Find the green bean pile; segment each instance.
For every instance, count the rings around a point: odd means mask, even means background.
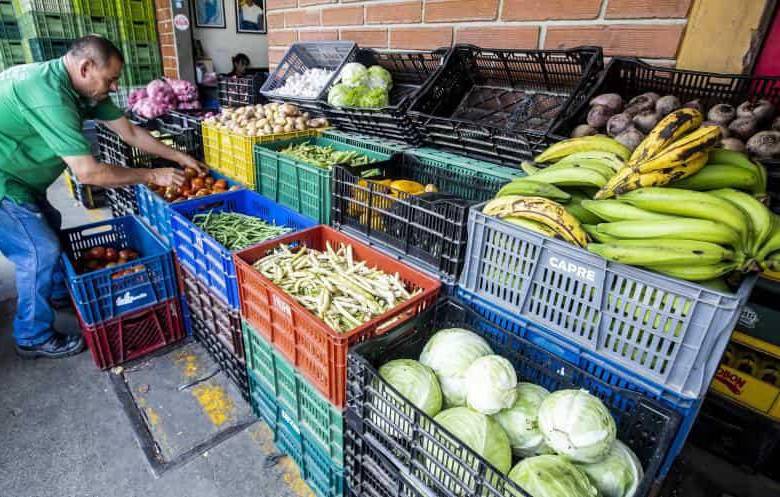
[[[231,251],[239,250],[263,241],[274,238],[291,231],[289,228],[268,223],[256,217],[232,212],[221,212],[215,213],[210,211],[206,214],[198,214],[193,217],[193,223]]]
[[[375,162],[377,161],[355,151],[340,151],[335,149],[331,146],[320,146],[309,143],[302,143],[297,145],[291,145],[280,151],[281,154],[289,156],[306,163],[325,169],[329,169],[336,164],[344,164],[350,166],[360,166]]]

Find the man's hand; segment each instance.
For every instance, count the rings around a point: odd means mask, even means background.
[[[149,170],[151,175],[151,182],[160,187],[172,187],[179,188],[185,181],[186,177],[183,171],[175,168],[158,168]]]
[[[192,168],[203,174],[208,174],[209,170],[208,166],[201,162],[186,154],[181,153],[181,157],[176,161],[183,167],[188,168],[186,167]]]

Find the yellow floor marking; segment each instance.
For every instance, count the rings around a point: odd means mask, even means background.
[[[160,419],[158,414],[157,413],[153,408],[149,407],[145,407],[146,414],[148,419],[149,423],[152,427],[156,427],[159,423]]]
[[[218,427],[229,421],[234,410],[234,405],[232,401],[221,386],[217,385],[211,385],[204,383],[193,388],[192,392],[213,424]]]
[[[180,351],[174,359],[174,363],[181,366],[183,375],[187,378],[191,378],[196,377],[199,371],[198,362],[198,357],[194,354],[184,351]]]
[[[250,437],[257,443],[263,455],[268,456],[275,452],[275,448],[273,442],[273,434],[268,426],[264,422],[255,423],[254,427],[249,430]]]
[[[281,471],[283,480],[288,487],[299,497],[313,497],[316,495],[301,477],[300,470],[292,459],[289,456],[282,459],[277,467]],[[273,433],[264,421],[256,424],[249,431],[250,436],[258,445],[264,456],[268,456],[277,452],[277,450],[273,443]]]

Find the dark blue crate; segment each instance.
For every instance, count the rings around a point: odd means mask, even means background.
[[[65,265],[69,289],[78,311],[85,324],[92,325],[121,316],[138,309],[163,302],[178,295],[176,275],[171,250],[165,247],[142,221],[134,216],[126,216],[68,229],[62,231],[63,249],[63,261]],[[141,254],[138,259],[116,267],[80,274],[76,273],[75,262],[95,246],[111,247],[116,249],[131,248]],[[136,273],[114,277],[119,272],[132,268],[140,268]]]
[[[658,401],[680,414],[680,423],[675,437],[659,469],[659,476],[665,477],[682,448],[695,421],[703,399],[671,398],[668,392],[660,391],[651,384],[641,384],[627,377],[619,368],[582,351],[573,348],[563,341],[556,340],[554,333],[532,322],[523,319],[504,310],[466,290],[458,288],[458,297],[488,321],[496,324],[498,328],[508,331],[565,360],[579,367],[607,385],[638,392]]]
[[[231,252],[191,222],[194,215],[211,211],[216,212],[235,212],[254,216],[277,225],[290,227],[295,231],[315,226],[317,222],[252,191],[241,190],[197,199],[181,203],[168,204],[171,211],[171,224],[174,249],[181,264],[208,285],[215,294],[234,309],[240,309],[235,267]]]
[[[170,215],[171,217],[170,203],[158,195],[145,185],[141,184],[135,186],[136,197],[138,205],[139,215],[152,229],[159,237],[162,242],[168,247],[172,247]],[[210,171],[210,175],[216,180],[221,179],[225,179],[229,187],[236,186],[241,186],[241,184],[215,171]],[[183,203],[191,200],[181,201]]]

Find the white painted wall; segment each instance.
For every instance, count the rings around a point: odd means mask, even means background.
[[[236,0],[224,0],[225,6],[226,29],[212,28],[193,28],[193,38],[201,41],[205,54],[213,60],[216,72],[225,73],[232,71],[231,57],[237,53],[241,52],[246,54],[250,59],[251,67],[268,67],[267,46],[267,35],[236,33],[236,15],[235,10]],[[193,25],[194,27],[194,9],[190,8],[193,15]]]

